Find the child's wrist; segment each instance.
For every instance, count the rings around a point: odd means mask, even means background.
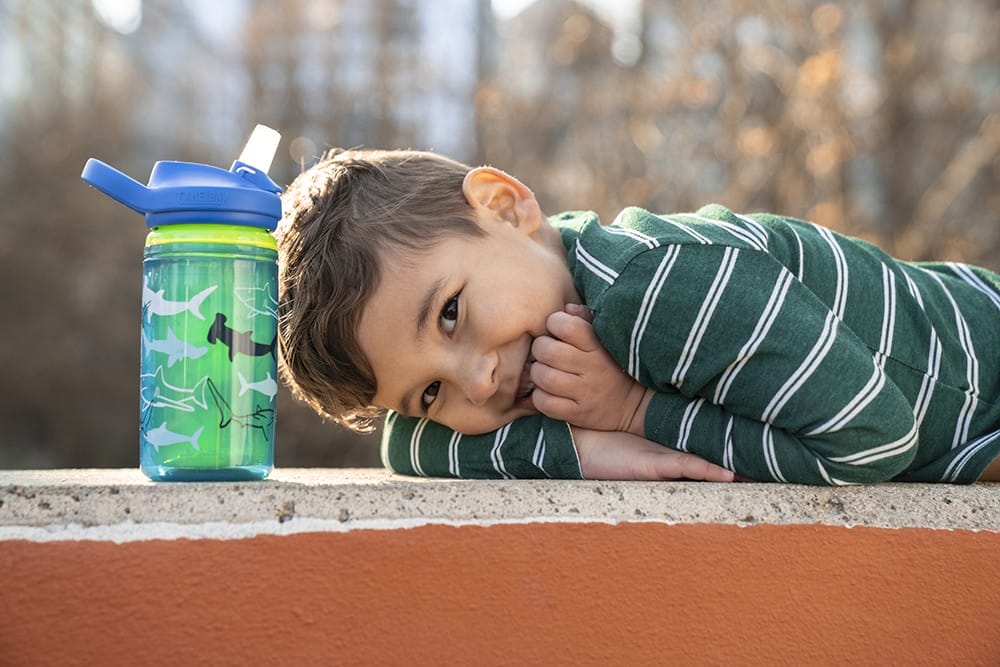
[[[623,430],[634,435],[641,437],[645,437],[644,424],[644,417],[650,401],[653,395],[654,391],[635,382],[632,392],[636,399],[631,415]]]

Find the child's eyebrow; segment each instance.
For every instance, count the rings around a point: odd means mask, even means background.
[[[418,312],[416,324],[416,339],[419,341],[422,337],[423,333],[426,329],[432,310],[444,285],[445,281],[445,277],[441,277],[432,283],[429,289],[421,302],[421,306]]]

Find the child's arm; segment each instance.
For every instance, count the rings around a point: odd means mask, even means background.
[[[407,418],[391,412],[387,417],[382,439],[382,461],[387,468],[400,474],[425,476],[500,479],[520,478],[613,479],[651,480],[686,479],[725,482],[734,479],[731,473],[692,454],[675,451],[627,433],[601,432],[571,426],[565,422],[538,415],[523,417],[494,432],[480,435],[461,435],[445,427],[425,419]]]
[[[551,419],[539,414],[523,417],[496,431],[478,435],[463,435],[430,420],[403,416],[391,411],[386,416],[381,443],[381,456],[383,465],[394,472],[407,475],[488,479],[523,479],[542,478],[581,479],[583,475],[569,425],[563,421]]]
[[[753,479],[823,484],[885,481],[904,471],[917,452],[917,430],[912,409],[903,393],[887,377],[866,346],[814,295],[764,252],[741,250],[733,277],[740,297],[724,302],[729,311],[706,320],[699,293],[719,271],[719,259],[736,255],[722,246],[703,246],[681,250],[682,277],[706,271],[708,280],[691,278],[691,284],[668,283],[652,307],[644,297],[646,285],[665,257],[666,248],[651,250],[633,261],[604,296],[619,309],[611,315],[599,312],[595,325],[615,360],[632,363],[635,376],[657,391],[645,394],[635,419],[629,419],[629,428],[671,448],[693,452]],[[542,389],[535,406],[553,415],[602,429],[616,424],[592,404],[604,402],[619,410],[617,428],[630,409],[629,391],[612,391],[615,381],[591,386],[579,380],[584,374],[570,365],[558,369],[564,373],[546,381],[542,367],[532,372]],[[558,402],[545,394],[570,394],[574,376],[579,395],[597,392],[589,401]],[[646,333],[641,346],[635,347],[638,316]],[[536,359],[545,356],[546,342],[536,352]],[[590,349],[587,364],[601,357]]]
[[[693,454],[673,450],[630,433],[592,430],[573,426],[572,430],[584,478],[599,480],[673,480],[682,479],[719,482],[729,482],[734,480],[734,474],[725,468],[711,463]]]

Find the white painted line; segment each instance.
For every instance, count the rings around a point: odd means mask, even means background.
[[[249,522],[245,523],[213,522],[186,524],[163,522],[140,523],[128,522],[107,525],[87,526],[76,524],[37,526],[0,526],[0,542],[7,540],[23,540],[36,542],[91,541],[111,542],[117,544],[158,540],[232,540],[251,539],[262,536],[289,536],[312,533],[349,533],[355,531],[387,531],[404,530],[429,526],[472,527],[488,528],[498,526],[541,524],[599,524],[613,526],[623,524],[658,524],[666,526],[732,526],[744,528],[760,525],[788,527],[806,525],[849,529],[858,527],[891,530],[915,529],[954,532],[980,532],[980,529],[967,529],[903,526],[867,526],[839,523],[796,523],[740,522],[734,523],[674,521],[656,518],[643,518],[619,520],[602,517],[581,517],[554,516],[548,517],[505,519],[455,520],[439,518],[418,518],[375,520],[354,520],[342,521],[329,519],[295,518],[283,523],[274,521]]]

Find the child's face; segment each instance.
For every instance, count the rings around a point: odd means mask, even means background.
[[[486,237],[449,236],[426,251],[400,259],[391,255],[384,257],[380,282],[363,312],[358,331],[360,345],[375,373],[377,388],[374,404],[412,416],[425,417],[463,433],[474,434],[491,431],[518,417],[534,413],[528,371],[530,348],[534,338],[545,333],[546,316],[578,300],[558,233],[542,219],[514,224],[486,210],[476,210]]]

